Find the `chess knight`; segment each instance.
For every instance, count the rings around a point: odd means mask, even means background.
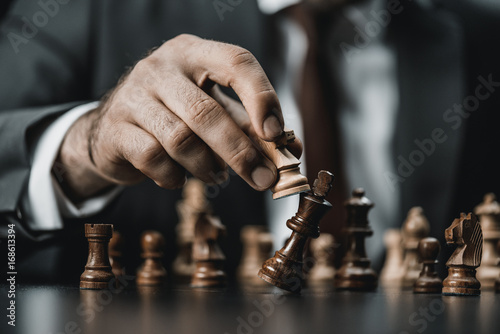
[[[476,268],[480,266],[482,257],[483,239],[482,229],[476,216],[472,213],[467,214],[461,213],[459,218],[455,219],[449,228],[445,229],[445,237],[448,245],[453,244],[458,246],[446,264],[448,267],[448,277],[444,280],[443,285],[442,293],[446,295],[480,295],[480,290],[481,284],[476,278]]]

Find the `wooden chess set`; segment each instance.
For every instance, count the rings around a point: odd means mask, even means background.
[[[273,188],[273,199],[298,194],[300,198],[297,213],[285,222],[291,233],[284,246],[268,258],[273,246],[271,235],[265,226],[247,226],[240,231],[244,249],[237,275],[239,280],[254,285],[270,284],[292,293],[299,293],[304,285],[327,284],[338,290],[373,291],[380,285],[407,288],[418,294],[435,293],[446,295],[463,296],[481,295],[481,287],[493,288],[500,294],[500,205],[493,194],[487,194],[483,202],[470,213],[461,213],[444,232],[447,244],[455,245],[456,249],[447,262],[448,276],[442,281],[436,271],[437,259],[441,246],[437,239],[429,236],[429,224],[421,207],[412,207],[400,230],[389,229],[384,236],[387,252],[385,264],[379,276],[371,266],[371,262],[365,251],[365,239],[373,234],[369,224],[368,214],[375,204],[365,196],[363,188],[354,189],[351,196],[344,204],[347,215],[347,222],[344,232],[347,242],[347,251],[338,270],[334,267],[332,257],[335,247],[335,239],[330,234],[320,234],[320,220],[332,206],[325,198],[333,185],[334,175],[327,171],[320,171],[311,187],[298,168],[300,163],[286,148],[286,144],[294,140],[293,132],[288,131],[274,143],[260,143],[264,151],[278,167],[279,179]],[[197,288],[225,287],[228,283],[224,267],[225,257],[218,242],[227,229],[213,212],[204,194],[204,183],[191,178],[184,187],[183,198],[177,206],[180,219],[177,228],[178,255],[173,264],[173,274]],[[108,224],[85,224],[85,234],[89,243],[89,254],[87,263],[80,279],[80,289],[106,289],[112,279],[125,273],[120,261],[124,243],[119,231],[113,231],[113,226]],[[161,287],[166,282],[167,272],[162,263],[165,239],[158,231],[145,231],[141,237],[143,263],[136,272],[136,285]],[[314,266],[305,271],[304,256],[309,250],[314,260]]]

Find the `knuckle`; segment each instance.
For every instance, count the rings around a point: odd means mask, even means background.
[[[141,170],[147,167],[164,158],[166,153],[163,148],[158,142],[154,140],[143,142],[140,146],[141,148],[139,152],[137,152],[137,159],[136,168]]]
[[[174,128],[169,134],[169,141],[171,146],[174,151],[180,153],[188,151],[192,147],[197,144],[198,138],[193,131],[186,126],[182,124]]]
[[[254,57],[252,53],[245,49],[240,47],[233,47],[233,48],[229,53],[229,65],[234,68],[235,67],[239,67],[247,65],[255,65],[257,62],[256,58]]]
[[[219,109],[219,105],[215,101],[208,97],[201,97],[203,98],[194,99],[189,109],[191,114],[191,118],[193,122],[197,125],[205,125],[209,124],[214,121],[217,116],[217,112]]]
[[[255,148],[251,142],[247,140],[240,139],[236,141],[229,147],[230,157],[228,164],[234,168],[235,167],[243,168],[245,165],[253,164],[257,156],[257,153]]]

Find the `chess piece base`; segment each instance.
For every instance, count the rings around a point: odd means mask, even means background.
[[[310,186],[307,184],[305,185],[303,185],[295,187],[288,189],[286,189],[273,193],[273,199],[277,199],[289,196],[300,193],[305,192],[310,190]]]
[[[468,295],[473,296],[481,294],[481,286],[480,282],[476,278],[476,271],[474,268],[460,267],[448,267],[448,276],[443,282],[442,295]]]
[[[423,293],[421,294],[428,293],[441,293],[443,288],[441,279],[438,277],[421,277],[415,282],[413,290],[414,293]]]
[[[112,272],[110,267],[107,267],[102,270],[87,269],[82,274],[80,278],[80,289],[96,290],[107,289],[110,287],[110,281],[114,279],[115,277]]]
[[[335,288],[341,290],[363,290],[368,291],[377,289],[377,275],[374,270],[370,267],[348,266],[343,266],[336,275],[334,283]]]
[[[192,277],[191,284],[192,287],[222,287],[226,286],[227,281],[225,272],[223,270],[223,261],[215,261],[200,261],[196,263],[196,268],[194,273]]]
[[[290,292],[299,293],[301,289],[302,282],[302,278],[301,274],[302,266],[301,262],[294,261],[286,257],[277,250],[274,257],[273,257],[265,261],[262,267],[259,271],[258,276],[263,280],[277,287]],[[300,269],[300,273],[296,272]]]

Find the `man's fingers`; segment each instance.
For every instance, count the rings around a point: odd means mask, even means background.
[[[219,104],[226,110],[245,133],[252,137],[257,135],[251,125],[249,117],[242,104],[229,96],[223,93],[216,84],[210,91],[210,93]],[[287,148],[295,157],[299,158],[302,154],[303,149],[303,145],[300,139],[297,136],[294,142],[288,144]]]
[[[272,140],[281,134],[284,126],[284,122],[278,97],[261,66],[252,54],[244,48],[228,44],[205,40],[189,35],[182,35],[178,37],[182,43],[195,43],[199,52],[187,52],[182,54],[187,64],[196,64],[197,67],[187,66],[188,70],[186,74],[200,87],[206,85],[207,81],[212,81],[224,86],[232,88],[240,98],[246,110],[258,136],[265,140]]]
[[[138,127],[132,124],[124,123],[115,141],[118,152],[138,170],[145,175],[150,178],[161,187],[168,189],[175,189],[183,186],[186,179],[185,170],[169,156],[160,143],[150,134]]]
[[[191,81],[184,78],[175,83],[178,89],[184,93],[179,94],[169,88],[159,89],[159,95],[165,105],[170,109],[218,155],[237,173],[248,183],[257,190],[264,190],[270,187],[276,180],[276,168],[273,163],[260,153],[250,140],[221,105]]]
[[[194,176],[206,183],[215,183],[226,178],[225,163],[213,153],[206,143],[203,142],[182,120],[159,101],[153,99],[139,106],[139,110],[135,111],[132,116],[137,124],[156,138],[168,155],[187,170]]]

